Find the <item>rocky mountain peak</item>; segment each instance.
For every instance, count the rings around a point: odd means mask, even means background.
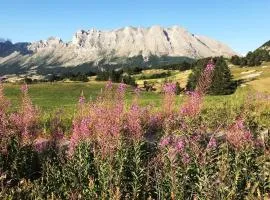
[[[97,65],[101,62],[110,63],[112,59],[114,63],[118,63],[113,59],[128,58],[134,58],[139,57],[143,58],[142,62],[149,61],[149,58],[154,56],[158,58],[164,57],[177,58],[200,58],[214,56],[223,56],[228,57],[237,54],[226,45],[218,41],[205,36],[195,35],[191,33],[186,29],[176,25],[171,27],[163,27],[155,25],[147,28],[143,27],[136,27],[128,26],[123,28],[103,31],[93,28],[89,30],[78,30],[73,36],[71,42],[65,43],[59,38],[51,37],[46,40],[42,40],[32,43],[12,44],[0,43],[0,65],[10,65],[16,63],[16,66],[40,66],[53,66],[57,64],[57,66],[76,66],[91,62]],[[18,52],[15,54],[12,52]]]

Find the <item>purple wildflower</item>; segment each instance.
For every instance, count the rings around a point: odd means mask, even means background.
[[[159,144],[162,148],[167,146],[170,142],[171,138],[170,136],[166,136],[168,137],[164,137],[163,140],[162,138]]]
[[[72,154],[77,145],[80,141],[89,137],[91,132],[89,128],[90,124],[91,121],[89,117],[86,117],[80,120],[74,120],[73,123],[73,132],[70,140],[69,153],[71,153]]]
[[[199,92],[196,91],[187,93],[188,95],[188,101],[184,104],[180,110],[181,114],[185,116],[194,116],[198,114],[200,110],[202,102],[202,96]]]
[[[84,104],[85,102],[85,98],[82,90],[80,97],[79,98],[79,104]]]
[[[175,94],[176,88],[176,84],[172,83],[165,83],[163,87],[163,91],[167,94]]]
[[[182,161],[184,164],[188,164],[190,161],[190,155],[189,157],[188,153],[184,152],[182,156]]]
[[[211,85],[213,74],[215,66],[212,60],[210,60],[207,65],[205,69],[201,75],[196,86],[196,88],[194,92],[187,92],[188,98],[186,102],[186,104],[185,102],[180,110],[180,112],[185,116],[194,116],[198,114],[200,112],[202,103],[203,97],[206,92],[206,91]]]
[[[179,152],[182,152],[184,150],[185,144],[184,140],[181,139],[177,141],[175,145],[175,149]]]
[[[163,105],[163,109],[166,114],[166,115],[170,115],[172,114],[175,103],[175,97],[176,85],[173,83],[165,83],[163,86],[163,90],[165,94],[164,96]]]
[[[85,102],[85,97],[84,96],[80,96],[79,99],[79,104],[84,104]]]
[[[212,148],[216,148],[217,147],[217,143],[215,138],[213,137],[211,137],[207,146],[207,148],[212,149]]]
[[[214,61],[209,61],[205,69],[205,72],[212,71],[213,71],[215,66],[213,62]]]
[[[112,81],[110,80],[108,80],[107,84],[106,82],[106,87],[104,88],[108,89],[112,89]]]
[[[32,142],[35,137],[37,137],[38,129],[38,123],[39,113],[37,108],[33,105],[31,100],[27,93],[28,89],[27,85],[23,85],[25,86],[22,86],[22,90],[23,94],[21,107],[19,112],[17,113],[12,113],[10,117],[11,121],[16,128],[18,133],[19,133],[23,140],[23,142]]]
[[[27,84],[23,84],[21,87],[21,90],[23,94],[27,93],[28,91],[28,85]]]
[[[124,93],[126,88],[126,84],[122,83],[120,83],[118,89],[119,94],[120,93]]]
[[[251,143],[253,138],[251,133],[244,125],[244,120],[240,117],[237,119],[236,119],[234,123],[227,129],[226,138],[230,144],[231,144],[237,149],[239,149],[247,144]]]

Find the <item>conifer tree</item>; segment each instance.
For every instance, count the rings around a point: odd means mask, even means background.
[[[213,77],[211,86],[208,91],[209,94],[218,95],[226,94],[230,94],[234,92],[235,88],[236,85],[232,79],[232,76],[229,68],[224,58],[222,57],[217,57],[213,59],[215,64],[214,76]],[[187,89],[191,91],[195,89],[197,82],[202,70],[205,68],[210,58],[205,58],[207,59],[202,59],[197,61],[194,65],[192,72],[188,78]]]

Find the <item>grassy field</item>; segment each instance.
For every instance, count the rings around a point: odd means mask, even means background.
[[[88,83],[74,82],[66,82],[44,83],[34,84],[30,85],[30,95],[34,103],[42,109],[47,111],[51,111],[57,108],[68,110],[73,110],[81,93],[83,92],[86,99],[90,100],[95,98],[105,86],[105,82],[98,82],[93,80],[93,77]],[[175,70],[170,70],[155,69],[151,70],[145,70],[140,74],[134,76],[139,87],[143,87],[143,82],[146,81],[154,85],[157,90],[154,92],[142,92],[141,95],[140,101],[142,105],[151,104],[158,106],[161,104],[160,93],[162,84],[166,81],[179,82],[181,87],[185,87],[186,86],[188,75],[192,72],[189,70],[182,72]],[[219,97],[212,96],[207,98],[210,102],[212,98],[214,101],[218,100],[227,99],[239,95],[254,89],[255,91],[270,92],[270,63],[265,63],[261,66],[255,67],[248,67],[240,68],[235,66],[231,66],[232,73],[235,80],[243,79],[245,82],[238,90],[235,94],[227,96],[217,96]],[[6,84],[5,86],[5,94],[10,99],[14,109],[17,107],[20,100],[20,84]],[[139,77],[144,76],[146,77],[150,75],[161,73],[171,71],[171,76],[165,78],[149,79],[139,79]],[[131,101],[133,92],[130,87],[127,94],[127,101]]]
[[[38,106],[43,113],[44,111],[46,117],[60,109],[64,112],[67,119],[71,119],[74,114],[79,97],[82,91],[87,100],[95,99],[97,96],[105,86],[106,82],[98,82],[91,79],[88,83],[74,82],[65,82],[45,83],[33,84],[29,86],[29,93],[34,104]],[[244,100],[244,99],[249,93],[252,94],[256,91],[265,92],[270,92],[270,63],[265,63],[261,66],[255,67],[248,67],[240,68],[235,66],[231,66],[232,73],[235,80],[243,79],[244,83],[237,90],[234,94],[223,96],[207,96],[205,102],[205,107],[210,109],[217,107],[221,108],[228,104],[235,105],[233,107],[237,108]],[[155,70],[145,70],[140,74],[135,76],[139,87],[142,87],[145,80],[152,84],[158,89],[154,92],[148,92],[142,91],[140,97],[139,103],[142,105],[153,105],[157,110],[162,104],[162,95],[160,92],[162,84],[166,81],[179,82],[182,87],[186,86],[187,78],[191,71],[180,72],[175,70],[170,70],[171,73],[169,77],[156,79],[149,79],[141,80],[138,78],[142,76],[146,77],[150,75],[164,72],[168,72],[168,70],[157,69]],[[16,110],[18,108],[21,97],[20,92],[20,85],[16,84],[6,83],[4,87],[6,96],[9,98],[12,104],[12,109]],[[131,102],[134,94],[133,90],[130,86],[127,91],[126,98],[127,105]],[[181,103],[184,97],[181,95],[177,97],[177,104]]]
[[[263,63],[261,66],[251,67],[245,67],[241,68],[233,66],[231,68],[234,79],[239,80],[237,79],[242,79],[246,81],[246,83],[242,86],[248,85],[255,89],[256,91],[265,92],[269,93],[270,91],[270,64],[268,61],[267,63]]]
[[[57,109],[62,109],[69,112],[73,112],[78,102],[78,100],[82,92],[87,100],[95,99],[105,86],[105,83],[101,82],[93,82],[89,83],[47,83],[33,84],[29,86],[29,93],[34,104],[38,106],[41,110],[49,112],[55,111]],[[12,109],[16,110],[19,106],[19,104],[21,97],[20,85],[14,84],[5,84],[5,94],[10,100],[12,105]],[[162,100],[162,96],[160,92],[148,92],[142,91],[140,94],[139,104],[144,105],[152,105],[156,107],[160,107]],[[248,92],[248,88],[239,88],[236,93],[232,95],[220,96],[209,96],[205,99],[210,102],[223,103],[230,99],[239,98],[239,96],[244,96]],[[133,88],[129,87],[127,91],[126,98],[127,103],[131,103],[134,93]],[[179,103],[183,100],[183,96],[177,96],[177,102]]]
[[[87,100],[95,99],[105,86],[105,82],[99,82],[93,81],[86,83],[63,83],[59,82],[51,83],[45,83],[33,84],[29,86],[29,93],[34,104],[35,104],[42,109],[48,111],[52,111],[59,108],[66,110],[74,110],[75,107],[82,92]],[[20,85],[16,84],[4,84],[5,94],[10,100],[15,110],[17,108],[20,101]],[[145,105],[149,103],[156,105],[160,105],[160,94],[152,92],[141,92],[141,103]],[[133,89],[129,86],[126,97],[128,102],[131,101],[133,93]]]

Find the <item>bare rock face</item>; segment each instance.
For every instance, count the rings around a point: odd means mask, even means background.
[[[63,42],[60,38],[51,37],[46,40],[39,40],[41,41],[31,43],[28,47],[28,49],[35,52],[45,50],[43,49],[49,48],[53,48],[53,49],[57,48],[66,47],[66,44],[64,43]]]
[[[9,42],[0,42],[0,73],[3,66],[5,67],[5,73],[8,73],[10,67],[16,67],[13,72],[20,69],[26,70],[34,66],[39,69],[46,67],[52,69],[56,66],[67,67],[72,67],[91,62],[99,66],[100,60],[109,62],[113,58],[132,58],[141,55],[146,62],[150,56],[160,57],[164,56],[173,57],[177,57],[200,58],[214,56],[222,56],[229,57],[236,54],[232,49],[220,42],[207,37],[192,34],[183,28],[176,26],[165,28],[158,26],[153,26],[148,28],[134,27],[129,27],[108,31],[102,31],[94,29],[87,31],[81,30],[76,32],[73,37],[71,42],[65,43],[61,39],[53,37],[46,40],[42,40],[31,43],[21,43],[13,44]]]
[[[86,32],[82,30],[77,32],[73,37],[72,44],[83,51],[87,50],[93,53],[97,56],[102,52],[106,55],[114,54],[119,57],[123,56],[132,57],[138,55],[142,55],[145,57],[152,55],[163,56],[161,55],[174,56],[184,56],[194,58],[198,58],[212,56],[218,56],[222,55],[227,57],[237,54],[227,46],[217,41],[204,36],[197,36],[190,33],[186,30],[178,26],[174,26],[170,28],[163,28],[159,26],[153,26],[149,28],[141,28],[127,27],[120,29],[109,31],[100,31],[93,29]]]

